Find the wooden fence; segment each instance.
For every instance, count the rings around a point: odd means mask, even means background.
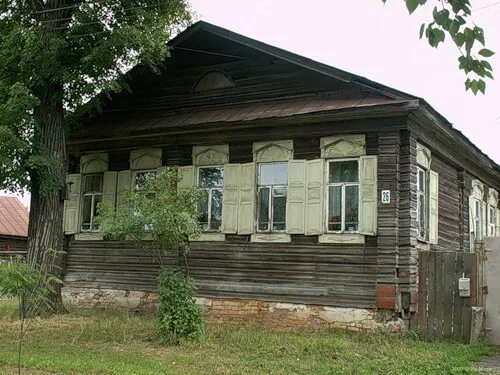
[[[429,339],[442,338],[450,338],[467,342],[470,336],[472,311],[471,306],[475,306],[478,302],[480,291],[477,280],[478,259],[479,257],[477,253],[421,251],[419,255],[419,283],[417,324],[425,338]],[[462,276],[469,277],[471,282],[471,292],[470,297],[463,297],[459,296],[458,281]]]

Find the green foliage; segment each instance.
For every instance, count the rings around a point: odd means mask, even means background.
[[[427,24],[422,24],[419,32],[420,38],[425,37],[430,45],[435,48],[445,41],[447,34],[458,48],[460,55],[458,59],[459,65],[459,69],[464,71],[467,78],[465,82],[466,90],[471,90],[475,95],[479,92],[485,93],[486,87],[486,83],[485,79],[493,79],[492,69],[491,64],[487,61],[478,57],[478,55],[486,58],[493,56],[494,52],[484,47],[485,43],[484,29],[474,24],[471,18],[471,4],[469,0],[450,0],[448,1],[435,1],[438,5],[434,7],[432,14],[433,21]],[[427,0],[405,0],[406,6],[411,15],[419,6],[423,6],[431,2]],[[385,3],[388,0],[381,0]]]
[[[172,270],[164,269],[159,276],[159,280],[157,294],[159,302],[159,308],[157,321],[160,337],[160,342],[163,344],[179,343],[180,339],[194,339],[200,337],[203,332],[203,320],[201,307],[195,303],[195,285],[192,279],[179,270]]]
[[[177,32],[191,22],[191,15],[187,0],[158,1],[154,0],[98,0],[43,2],[0,0],[0,106],[0,189],[19,191],[30,187],[35,183],[41,194],[48,194],[61,188],[66,166],[55,156],[57,151],[41,141],[47,119],[63,116],[68,132],[80,124],[83,114],[100,107],[100,101],[111,93],[120,91],[127,87],[128,74],[124,74],[136,65],[158,70],[162,61],[170,54],[166,43]],[[54,136],[64,138],[66,134],[58,134]]]
[[[130,188],[125,191],[123,205],[116,210],[109,202],[103,202],[98,207],[97,222],[101,225],[100,230],[104,236],[114,239],[128,239],[132,241],[140,248],[148,252],[157,260],[160,265],[164,265],[164,258],[170,255],[172,251],[176,249],[183,253],[187,252],[189,248],[189,236],[197,236],[200,232],[198,221],[197,205],[201,195],[199,191],[194,188],[178,190],[177,186],[181,178],[176,168],[167,168],[163,172],[148,176],[140,187],[134,189]]]

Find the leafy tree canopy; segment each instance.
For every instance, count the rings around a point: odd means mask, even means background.
[[[39,112],[54,109],[45,119],[56,113],[61,100],[64,104],[63,114],[68,131],[71,120],[88,101],[100,92],[110,93],[123,89],[125,85],[122,73],[140,63],[155,68],[169,53],[166,43],[179,30],[187,26],[191,21],[190,11],[186,0],[4,0],[0,0],[0,111],[0,189],[19,191],[30,187],[30,175],[33,171],[42,178],[37,181],[40,194],[48,194],[60,188],[64,177],[65,169],[47,146],[40,141],[46,128],[39,123]]]
[[[475,95],[479,92],[485,93],[486,87],[485,78],[493,79],[491,64],[486,60],[495,54],[494,52],[486,48],[484,30],[480,27],[474,24],[471,18],[472,7],[469,0],[441,0],[434,3],[438,4],[434,7],[432,14],[432,21],[428,23],[423,23],[420,28],[420,38],[425,37],[430,45],[436,48],[445,41],[447,34],[458,48],[459,54],[458,62],[459,64],[459,69],[464,71],[466,78],[465,84],[466,90],[471,90]],[[412,14],[418,7],[422,7],[431,2],[427,0],[404,0],[409,13]],[[388,0],[382,0],[384,3]]]

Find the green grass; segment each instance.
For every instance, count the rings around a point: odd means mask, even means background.
[[[184,342],[178,346],[162,347],[158,345],[155,333],[154,317],[101,310],[88,311],[75,311],[66,315],[42,319],[33,322],[29,329],[23,357],[23,366],[29,369],[24,373],[49,374],[56,373],[87,374],[313,374],[471,374],[470,364],[493,351],[486,343],[467,345],[446,342],[424,342],[407,335],[356,333],[329,330],[281,332],[257,327],[247,327],[207,325],[205,337],[195,342]],[[17,323],[14,304],[0,300],[0,373],[13,373],[16,362]]]

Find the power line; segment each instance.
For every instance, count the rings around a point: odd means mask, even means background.
[[[496,5],[500,4],[500,1],[496,1],[496,2],[489,4],[486,5],[481,7],[472,9],[472,13],[473,12],[486,9]]]

